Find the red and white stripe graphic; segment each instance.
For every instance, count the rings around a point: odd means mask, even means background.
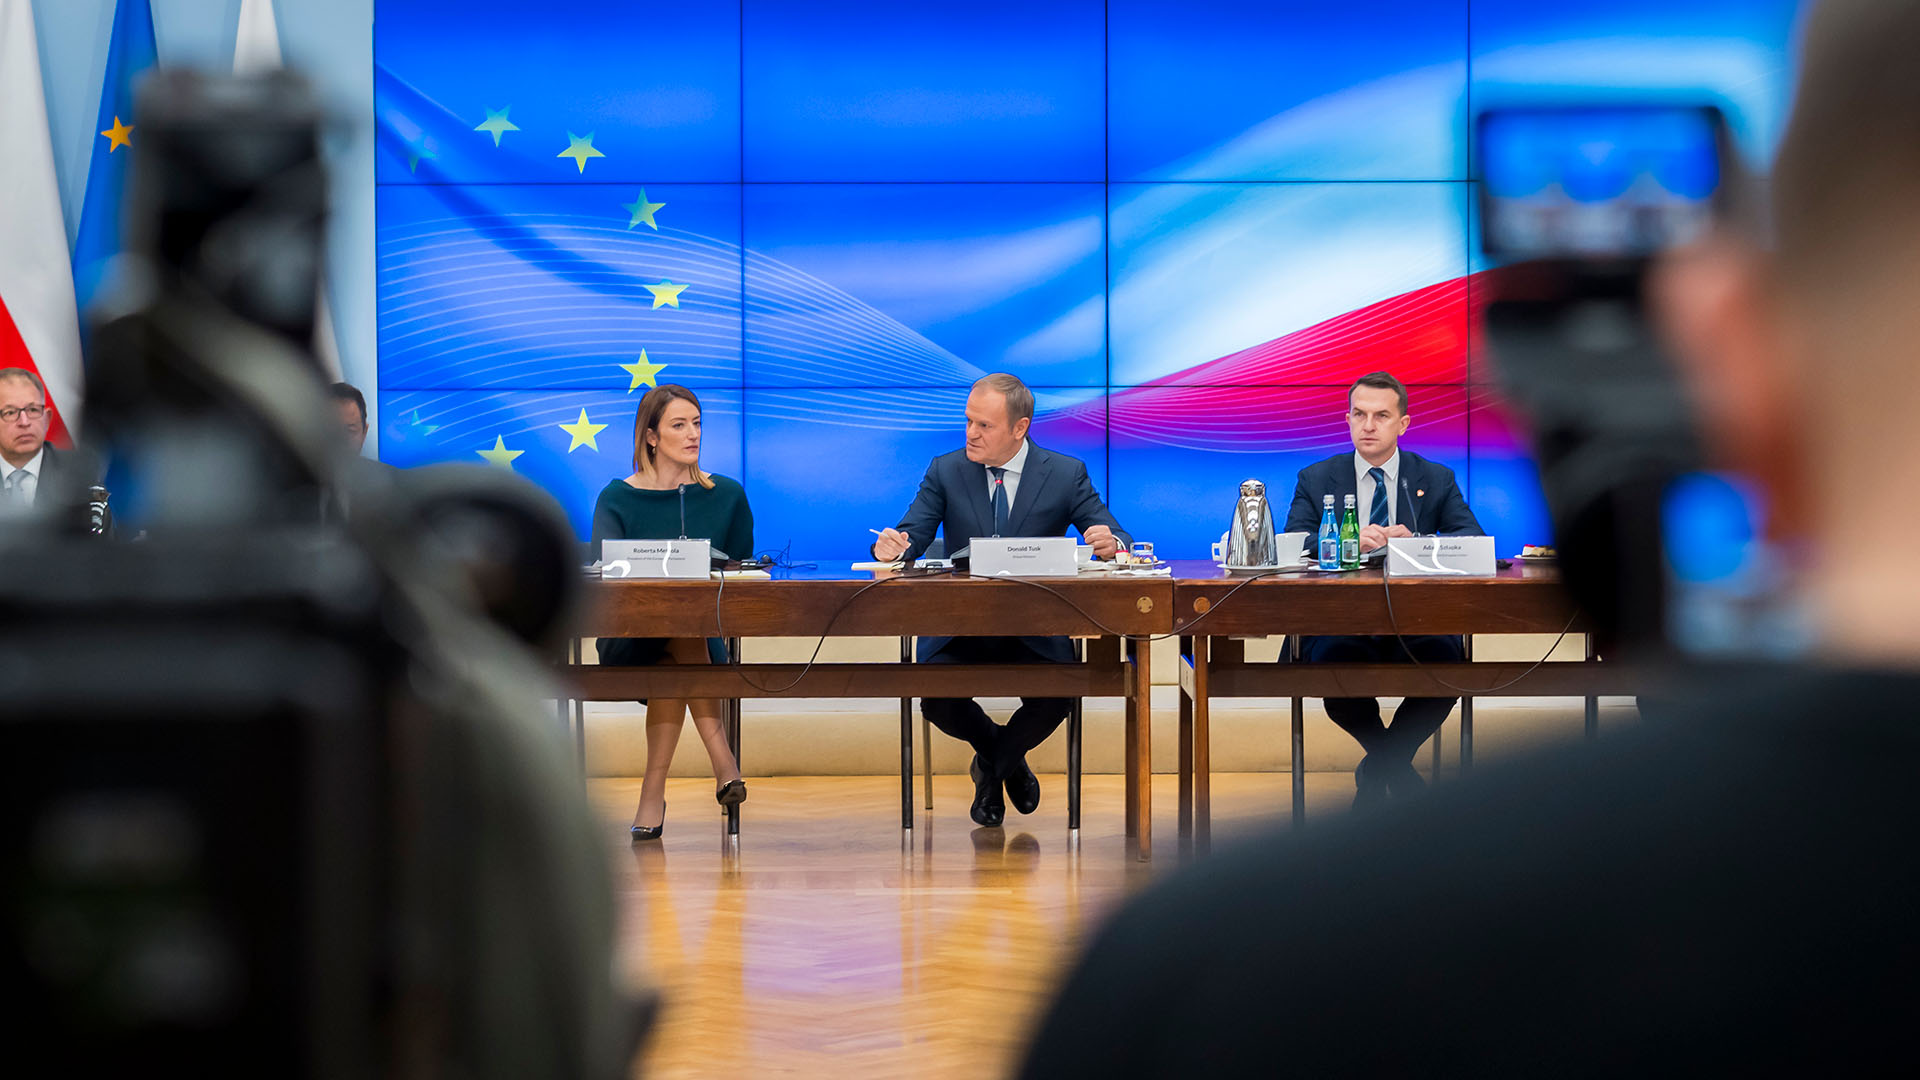
[[[52,413],[49,438],[58,445],[67,445],[69,426],[78,424],[82,373],[78,323],[70,257],[55,171],[30,0],[0,0],[0,183],[0,367],[20,367],[36,372],[46,385]]]

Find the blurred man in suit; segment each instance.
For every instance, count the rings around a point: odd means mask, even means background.
[[[357,388],[344,382],[336,382],[327,388],[341,433],[341,447],[347,460],[340,463],[332,485],[322,498],[321,515],[323,519],[344,518],[349,516],[356,501],[378,495],[394,482],[396,471],[393,466],[362,455],[369,426],[364,396]]]
[[[1406,387],[1392,375],[1383,371],[1362,376],[1349,388],[1347,418],[1354,449],[1301,469],[1284,531],[1316,533],[1321,521],[1324,496],[1333,495],[1336,514],[1344,508],[1344,496],[1355,495],[1361,523],[1360,544],[1363,554],[1384,547],[1390,538],[1420,535],[1480,535],[1481,528],[1461,494],[1452,470],[1399,447],[1399,440],[1412,424]],[[1404,698],[1390,728],[1383,725],[1377,698],[1331,698],[1324,701],[1330,718],[1358,741],[1366,753],[1356,770],[1356,808],[1379,802],[1389,794],[1411,794],[1425,787],[1412,762],[1417,750],[1442,725],[1454,706],[1455,698]],[[1450,635],[1304,636],[1300,656],[1306,662],[1457,662],[1465,657],[1462,638]]]
[[[1036,446],[1027,438],[1035,407],[1031,391],[1012,374],[991,374],[975,383],[966,403],[966,447],[933,459],[912,505],[896,527],[883,530],[871,550],[878,559],[917,558],[941,532],[949,552],[957,554],[980,536],[1058,536],[1076,526],[1097,557],[1108,558],[1130,542],[1093,488],[1083,462]],[[969,814],[981,826],[1000,825],[1009,800],[1022,813],[1032,813],[1040,801],[1040,785],[1024,759],[1069,714],[1070,698],[1025,698],[1005,726],[997,725],[973,699],[922,699],[923,714],[938,729],[971,745],[976,752],[969,770],[977,788]],[[970,638],[920,638],[917,657],[921,663],[976,663],[1073,662],[1075,653],[1065,637],[978,637]]]
[[[1896,551],[1920,530],[1920,442],[1891,436],[1907,403],[1919,398],[1920,172],[1920,5],[1872,0],[1819,0],[1804,21],[1796,105],[1773,171],[1771,246],[1724,227],[1666,262],[1647,289],[1689,377],[1709,452],[1756,483],[1818,645],[1806,660],[1703,673],[1702,687],[1640,726],[1592,744],[1487,769],[1430,795],[1416,813],[1369,816],[1259,841],[1210,860],[1132,903],[1096,941],[1039,1034],[1024,1076],[1235,1076],[1270,1072],[1278,1060],[1297,1075],[1617,1076],[1634,1072],[1723,1076],[1876,1071],[1909,1056],[1920,1003],[1920,876],[1912,780],[1920,749],[1920,568]],[[1883,558],[1862,557],[1875,539],[1896,549]]]
[[[87,467],[85,460],[46,444],[51,418],[47,409],[44,385],[36,374],[20,367],[0,368],[0,516],[20,516],[58,496],[72,500],[98,479],[98,471]]]
[[[344,441],[355,455],[362,453],[368,429],[368,416],[364,396],[357,388],[344,382],[336,382],[329,387],[329,395],[334,404]]]

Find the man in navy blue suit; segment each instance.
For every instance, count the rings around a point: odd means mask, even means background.
[[[1337,513],[1348,495],[1354,495],[1362,523],[1360,543],[1363,554],[1385,546],[1389,538],[1419,535],[1482,535],[1482,529],[1463,498],[1451,469],[1399,448],[1398,441],[1410,425],[1407,390],[1397,378],[1384,371],[1364,375],[1350,387],[1347,420],[1355,449],[1302,468],[1284,530],[1317,533],[1325,495],[1332,495]],[[1324,704],[1331,719],[1358,741],[1366,753],[1356,771],[1356,808],[1420,790],[1425,784],[1411,763],[1417,750],[1445,721],[1457,698],[1405,698],[1389,727],[1383,726],[1377,698],[1328,698]],[[1453,662],[1465,658],[1462,639],[1451,635],[1303,636],[1301,659],[1312,662]]]
[[[1130,541],[1092,486],[1083,461],[1036,446],[1027,437],[1034,410],[1033,394],[1017,377],[992,373],[974,384],[966,404],[966,446],[932,460],[913,503],[897,526],[882,531],[871,549],[876,559],[917,558],[942,532],[948,552],[958,553],[979,537],[1058,536],[1077,526],[1096,557],[1109,558]],[[997,725],[973,699],[922,699],[923,715],[940,730],[971,745],[976,753],[969,769],[976,788],[970,814],[982,826],[999,826],[1008,800],[1022,813],[1033,813],[1040,800],[1040,785],[1025,760],[1026,753],[1046,739],[1070,712],[1070,698],[1025,698],[1005,726]],[[1073,648],[1065,637],[960,637],[919,639],[917,657],[921,663],[978,663],[1073,662]]]

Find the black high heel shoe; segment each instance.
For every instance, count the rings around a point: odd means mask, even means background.
[[[661,839],[664,829],[664,821],[665,805],[663,802],[663,820],[659,826],[647,827],[635,825],[630,827],[631,842],[649,841]]]
[[[723,807],[732,807],[744,802],[747,796],[747,791],[743,779],[736,778],[722,785],[716,792],[716,801]]]

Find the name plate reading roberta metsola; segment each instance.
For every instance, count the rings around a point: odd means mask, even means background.
[[[602,542],[602,578],[688,578],[708,580],[711,557],[711,543],[707,540],[617,540],[609,539]]]
[[[971,544],[970,573],[975,576],[1072,577],[1078,573],[1077,543],[1072,537],[989,538],[975,537]]]
[[[1391,576],[1492,576],[1495,572],[1494,538],[1485,536],[1424,536],[1389,539],[1386,572]]]

